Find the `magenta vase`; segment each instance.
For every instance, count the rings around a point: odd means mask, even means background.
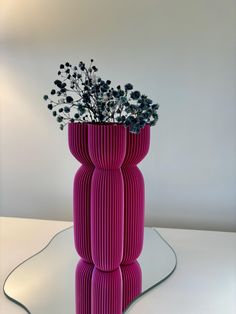
[[[85,260],[92,263],[91,246],[91,225],[90,221],[91,207],[90,203],[91,201],[91,187],[92,177],[94,170],[94,166],[90,158],[88,148],[88,125],[79,123],[70,123],[68,130],[69,147],[71,152],[74,156],[81,164],[81,166],[78,170],[74,178],[73,195],[73,208],[74,230],[74,240],[76,249],[79,255]]]
[[[137,166],[137,164],[141,162],[148,153],[150,142],[150,126],[148,125],[143,128],[139,134],[130,133],[127,129],[127,142],[125,159],[122,166],[122,170],[124,183],[124,244],[122,264],[129,264],[135,261],[139,256],[142,250],[144,233],[144,218],[145,196],[145,191],[143,175]]]
[[[75,176],[74,183],[74,228],[75,244],[78,254],[87,262],[94,263],[97,269],[104,271],[113,271],[121,265],[127,265],[133,263],[139,256],[142,250],[144,230],[144,205],[145,201],[144,180],[142,174],[137,165],[147,154],[150,142],[150,126],[145,126],[139,134],[132,134],[123,125],[111,124],[89,124],[69,123],[69,146],[72,153],[78,161],[82,164]]]
[[[126,142],[127,134],[124,126],[111,124],[112,125],[89,125],[88,130],[88,139],[89,153],[95,167],[92,179],[91,192],[91,225],[92,255],[93,261],[97,268],[104,271],[110,271],[118,268],[122,260],[123,254],[124,228],[124,185],[121,167],[124,160],[126,149]]]

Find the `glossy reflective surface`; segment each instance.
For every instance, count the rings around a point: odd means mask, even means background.
[[[26,312],[34,314],[106,314],[108,313],[119,314],[123,312],[128,313],[133,301],[138,299],[143,294],[167,278],[174,270],[176,266],[176,256],[173,250],[165,241],[155,229],[149,228],[145,228],[144,246],[141,256],[135,263],[121,267],[115,271],[106,273],[98,270],[92,264],[88,264],[80,260],[74,248],[73,237],[73,229],[69,228],[57,234],[44,249],[17,267],[8,277],[4,286],[4,293],[13,301],[24,307]]]

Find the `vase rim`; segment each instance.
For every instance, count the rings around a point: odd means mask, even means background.
[[[77,124],[84,125],[101,126],[122,126],[126,128],[129,128],[125,126],[126,125],[122,123],[110,122],[103,123],[101,122],[81,122],[77,121],[79,122],[69,122],[68,125],[73,125]],[[148,125],[147,123],[144,128],[148,126],[150,127],[149,123]]]
[[[101,126],[112,126],[110,125],[117,126],[126,126],[122,123],[108,122],[104,123],[100,122],[69,122],[70,125],[78,124],[85,125]]]

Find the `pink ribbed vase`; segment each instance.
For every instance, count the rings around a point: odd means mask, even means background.
[[[123,176],[121,170],[121,166],[124,160],[126,148],[127,129],[122,125],[111,124],[101,125],[92,124],[88,126],[88,139],[89,155],[95,166],[92,179],[91,194],[91,242],[92,258],[95,265],[98,269],[105,271],[112,271],[119,267],[123,256],[124,234],[124,187]]]
[[[74,156],[82,165],[78,170],[74,178],[73,195],[73,207],[74,229],[74,236],[75,246],[78,253],[83,259],[91,263],[92,262],[91,247],[91,234],[90,213],[91,185],[92,177],[94,170],[94,166],[90,158],[88,148],[88,125],[79,123],[70,123],[68,127],[68,133],[69,147],[71,152]]]
[[[133,263],[139,256],[142,250],[144,231],[144,207],[145,199],[144,180],[142,174],[137,165],[148,153],[150,142],[150,125],[145,126],[138,134],[132,134],[123,125],[115,124],[91,124],[69,123],[69,143],[70,151],[82,165],[77,172],[74,179],[73,205],[74,209],[74,232],[75,246],[79,255],[87,262],[94,263],[97,268],[103,271],[111,271],[116,269],[121,265],[127,265]]]
[[[139,256],[142,250],[144,234],[144,227],[145,193],[143,176],[137,165],[147,155],[150,144],[150,126],[147,125],[137,134],[130,133],[127,129],[127,138],[126,155],[122,165],[122,169],[124,184],[124,244],[122,264],[129,264],[134,262]]]

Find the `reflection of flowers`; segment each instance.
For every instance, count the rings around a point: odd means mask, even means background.
[[[142,276],[141,269],[137,261],[129,265],[124,265],[111,272],[104,272],[99,270],[92,264],[87,263],[82,260],[81,259],[76,268],[76,290],[75,294],[76,300],[76,314],[121,314],[136,297],[141,293],[142,287]]]
[[[93,58],[88,68],[82,61],[78,66],[73,66],[68,62],[61,64],[58,73],[59,79],[54,81],[55,88],[51,89],[51,96],[45,95],[44,100],[49,102],[48,108],[60,124],[60,128],[63,129],[65,125],[71,122],[113,123],[124,124],[133,133],[138,133],[147,124],[152,126],[156,124],[158,117],[157,111],[160,105],[154,103],[145,95],[136,90],[133,90],[133,84],[127,83],[122,90],[120,84],[115,88],[111,86],[111,80],[103,80],[97,76],[97,67],[93,65]]]

